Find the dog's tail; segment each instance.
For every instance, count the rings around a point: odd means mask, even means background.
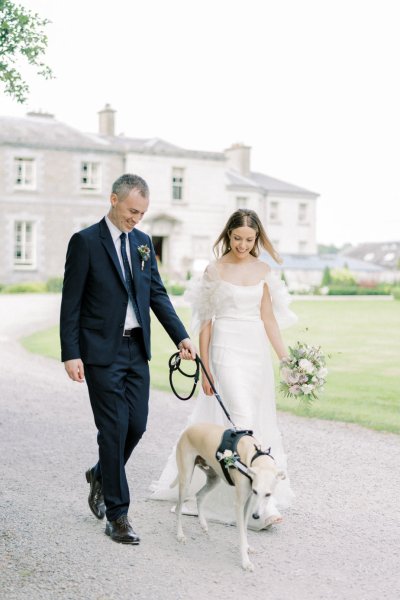
[[[170,489],[175,487],[178,483],[179,479],[179,473],[174,480],[169,486]]]

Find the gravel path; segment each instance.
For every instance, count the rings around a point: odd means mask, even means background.
[[[177,433],[184,424],[191,403],[181,403],[168,394],[153,391],[148,431],[128,465],[128,476],[134,501],[130,515],[143,540],[139,547],[127,547],[113,543],[103,534],[104,524],[92,516],[87,505],[88,487],[84,478],[84,470],[95,461],[96,438],[86,387],[68,381],[61,364],[26,353],[16,340],[20,335],[57,322],[59,296],[0,296],[0,440],[1,472],[0,505],[2,523],[0,541],[0,597],[9,600],[69,599],[74,600],[176,600],[234,598],[281,600],[351,599],[356,600],[398,599],[400,595],[399,568],[399,546],[400,438],[394,435],[377,433],[352,425],[296,417],[281,413],[279,418],[288,454],[291,480],[298,497],[294,507],[286,512],[284,524],[262,533],[249,532],[250,543],[258,552],[252,557],[256,567],[255,573],[246,573],[240,568],[236,528],[210,523],[210,540],[201,531],[196,518],[186,517],[187,544],[181,546],[175,539],[175,519],[166,503],[146,501],[148,484],[159,474]]]

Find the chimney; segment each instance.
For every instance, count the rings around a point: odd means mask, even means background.
[[[99,118],[99,134],[106,136],[115,136],[115,118],[114,116],[116,111],[111,108],[110,104],[106,104],[102,110],[98,112]]]
[[[54,118],[54,114],[49,113],[41,110],[42,109],[38,109],[40,110],[27,112],[27,116],[32,117],[40,117],[44,118],[53,119]]]
[[[250,157],[251,147],[246,146],[242,143],[236,143],[229,148],[225,150],[225,155],[228,160],[228,164],[229,168],[238,171],[242,175],[246,177],[250,175]]]

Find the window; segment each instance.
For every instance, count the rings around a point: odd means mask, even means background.
[[[19,189],[23,189],[32,190],[36,188],[36,164],[35,159],[31,158],[26,158],[18,157],[14,159],[14,167],[15,171],[14,180],[14,187]]]
[[[298,221],[303,223],[307,221],[308,219],[308,207],[307,203],[300,203],[298,209],[299,207],[298,214]]]
[[[269,212],[269,220],[272,221],[278,221],[279,219],[279,203],[275,201],[273,201],[270,203]]]
[[[175,201],[183,201],[184,173],[184,168],[173,168],[172,175],[172,199]]]
[[[89,162],[85,161],[81,163],[81,167],[80,186],[82,190],[100,191],[101,187],[101,167],[100,163],[94,162]]]
[[[305,254],[307,251],[307,241],[299,241],[298,246],[299,255],[300,254]]]
[[[236,197],[236,209],[247,208],[248,204],[248,198],[246,197]]]
[[[35,268],[36,264],[36,254],[35,223],[30,221],[16,221],[14,225],[14,267],[19,268]]]

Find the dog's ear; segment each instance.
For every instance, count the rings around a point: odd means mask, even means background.
[[[276,477],[278,477],[276,478],[282,480],[286,479],[286,473],[282,470],[278,472]]]

